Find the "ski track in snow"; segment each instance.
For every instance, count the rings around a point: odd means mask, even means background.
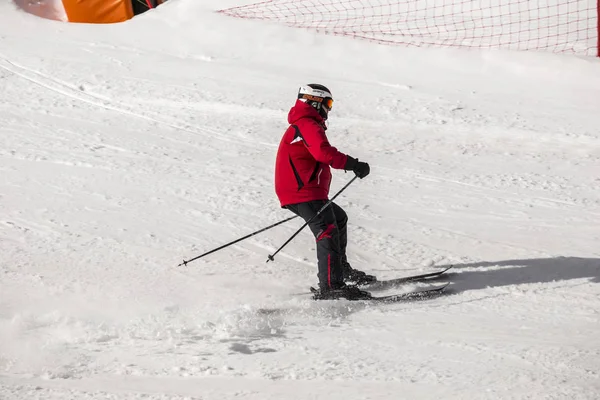
[[[241,2],[172,0],[167,5],[108,31],[103,27],[56,24],[19,13],[6,3],[0,9],[0,399],[264,399],[351,398],[596,399],[600,391],[598,329],[600,325],[600,230],[600,148],[597,61],[552,55],[391,48],[251,21],[229,19],[209,11]],[[275,153],[297,85],[307,80],[329,81],[337,98],[328,133],[333,145],[372,164],[371,176],[352,185],[339,201],[350,216],[350,258],[354,265],[388,279],[455,265],[452,271],[433,283],[452,282],[447,296],[425,301],[380,306],[345,301],[314,303],[307,288],[316,282],[313,236],[304,231],[269,264],[265,259],[302,224],[298,219],[181,268],[177,263],[289,216],[278,205],[271,185]],[[334,171],[334,194],[353,175]],[[319,65],[306,65],[305,54],[318,53]],[[426,287],[431,283],[412,283],[395,291]],[[131,31],[151,40],[141,43]]]

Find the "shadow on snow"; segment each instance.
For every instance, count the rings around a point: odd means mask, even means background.
[[[442,275],[441,279],[447,276],[452,283],[451,287],[452,292],[457,293],[465,291],[521,284],[547,283],[577,279],[583,279],[588,278],[592,282],[600,283],[600,258],[559,257],[555,258],[523,259],[485,262],[477,262],[461,264],[453,264],[455,273]],[[435,268],[446,268],[450,265],[440,265]],[[469,271],[460,271],[471,268],[476,269]]]

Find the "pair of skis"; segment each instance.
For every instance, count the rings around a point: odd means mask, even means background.
[[[449,284],[448,283],[430,288],[417,290],[409,292],[384,296],[373,296],[360,300],[386,303],[399,302],[428,299],[442,294]],[[439,277],[452,268],[452,266],[448,267],[448,268],[438,271],[430,273],[410,276],[388,280],[378,281],[362,286],[366,291],[375,290],[382,290],[398,286],[406,283],[427,281]],[[311,287],[311,291],[315,292],[317,290]]]

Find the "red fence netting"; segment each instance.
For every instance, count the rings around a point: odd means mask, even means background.
[[[222,10],[223,14],[243,18],[273,20],[295,27],[312,29],[331,34],[348,36],[375,41],[381,43],[411,46],[449,46],[479,48],[499,48],[519,50],[538,50],[585,55],[600,56],[599,38],[600,34],[599,15],[600,0],[542,0],[538,1],[518,0],[308,0],[272,0],[249,5]]]

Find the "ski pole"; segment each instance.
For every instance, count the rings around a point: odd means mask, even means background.
[[[304,225],[300,228],[280,247],[271,255],[268,256],[267,263],[270,261],[274,261],[274,256],[280,251],[296,236],[315,218],[323,212],[333,201],[337,197],[351,184],[359,177],[357,175],[351,180],[339,191],[324,205],[319,209],[317,213],[307,221],[306,221]]]
[[[262,232],[289,221],[297,217],[298,216],[293,216],[286,219],[269,226],[257,231],[231,242],[212,250],[191,259],[186,261],[185,260],[177,266],[179,267],[186,264],[186,267],[188,263],[196,260],[210,254],[232,245],[248,238]]]

